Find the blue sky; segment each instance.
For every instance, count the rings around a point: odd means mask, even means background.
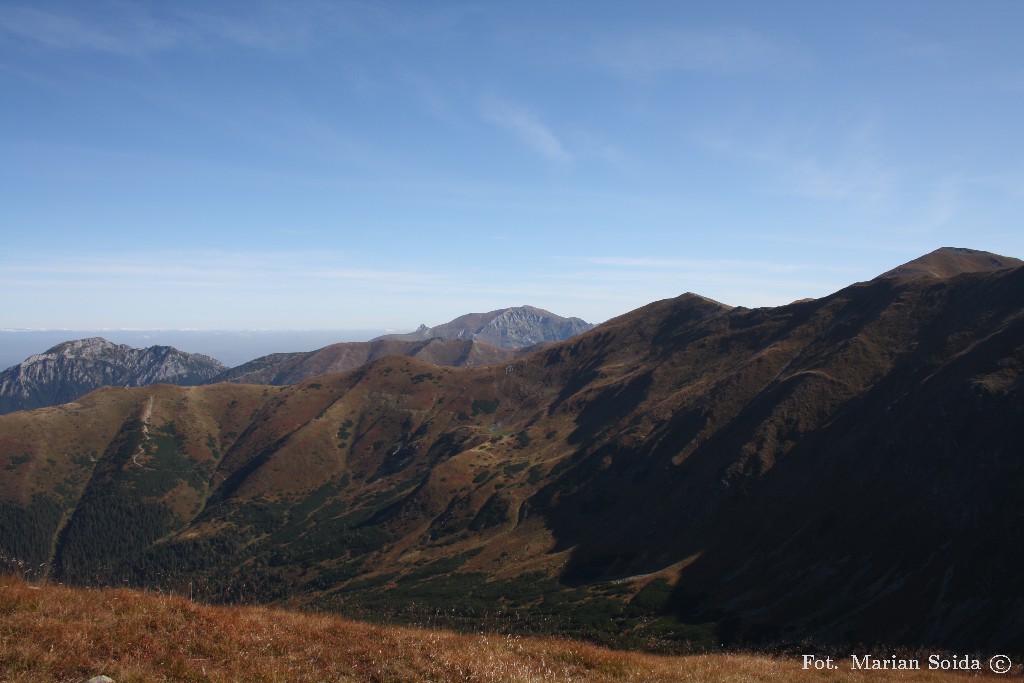
[[[2,328],[407,328],[446,321],[459,314],[527,303],[598,322],[657,299],[692,291],[735,305],[762,306],[826,294],[941,246],[965,246],[1024,257],[1024,42],[1024,2],[485,2],[16,2],[0,3],[0,316]]]

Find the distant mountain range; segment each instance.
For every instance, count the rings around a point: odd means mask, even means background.
[[[1024,654],[1024,546],[1019,531],[1024,519],[1024,267],[990,254],[946,248],[822,298],[773,308],[730,307],[692,293],[650,304],[565,341],[494,365],[444,368],[419,358],[387,355],[347,372],[322,374],[285,387],[224,383],[196,387],[152,386],[141,390],[99,389],[69,405],[0,416],[0,563],[71,584],[160,587],[214,601],[275,601],[378,618],[579,635],[635,647],[806,646],[933,649]]]
[[[61,343],[0,373],[0,413],[49,406],[74,400],[101,386],[141,386],[160,382],[181,385],[200,384],[222,373],[227,368],[219,361],[206,355],[183,352],[168,346],[153,346],[143,350],[116,344],[98,337]]]
[[[524,347],[562,340],[594,326],[577,318],[565,318],[534,307],[524,306],[462,316],[445,324],[404,335],[387,335],[368,342],[336,343],[315,351],[269,354],[230,369],[207,355],[186,353],[165,345],[139,349],[114,344],[100,337],[62,343],[0,373],[0,414],[18,410],[49,406],[74,400],[101,386],[136,386],[164,382],[186,386],[224,381],[276,385],[295,383],[320,374],[350,370],[387,355],[413,356],[442,366],[475,366],[503,362],[519,355]]]
[[[298,382],[321,374],[350,370],[387,355],[398,355],[419,358],[440,366],[467,367],[500,363],[537,349],[545,344],[564,340],[595,327],[579,318],[565,318],[532,306],[521,306],[487,312],[463,315],[447,323],[428,328],[424,324],[412,333],[384,335],[367,342],[351,342],[334,344],[312,352],[273,354],[259,358],[227,371],[212,380],[280,385]]]

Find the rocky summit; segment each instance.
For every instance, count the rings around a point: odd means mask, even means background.
[[[183,352],[168,346],[157,346],[141,349],[114,343],[99,337],[63,342],[42,353],[34,355],[0,374],[0,413],[49,406],[72,401],[101,386],[139,386],[157,383],[185,385],[199,384],[224,371],[226,367],[217,360],[208,356]]]
[[[592,329],[594,325],[575,317],[565,318],[542,309],[525,305],[480,313],[466,314],[446,323],[432,327],[422,325],[412,333],[386,335],[377,339],[414,341],[434,338],[453,339],[468,339],[507,349],[517,349],[545,342],[561,341]]]

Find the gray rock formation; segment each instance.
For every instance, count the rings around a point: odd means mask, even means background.
[[[101,386],[141,386],[157,383],[184,385],[200,384],[224,371],[225,367],[221,362],[208,356],[183,352],[168,346],[157,346],[141,349],[116,344],[99,337],[63,342],[0,373],[0,414],[20,410],[49,406],[72,401]]]
[[[561,341],[591,329],[595,326],[575,317],[565,318],[542,309],[526,305],[481,313],[473,313],[461,316],[447,323],[431,327],[422,325],[412,333],[387,335],[377,338],[410,341],[425,340],[433,338],[456,339],[469,339],[508,349],[522,348],[543,342]]]

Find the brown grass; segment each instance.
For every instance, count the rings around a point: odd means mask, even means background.
[[[331,616],[299,613],[259,607],[215,607],[198,605],[183,599],[120,589],[86,590],[50,585],[30,585],[16,578],[1,578],[0,583],[0,667],[4,681],[82,681],[103,673],[120,683],[135,681],[368,681],[381,682],[418,681],[571,681],[732,682],[789,681],[938,682],[962,679],[947,673],[912,672],[908,675],[847,671],[825,672],[803,671],[798,661],[751,654],[722,654],[670,657],[609,650],[571,641],[485,634],[465,635],[442,631],[371,625]]]

